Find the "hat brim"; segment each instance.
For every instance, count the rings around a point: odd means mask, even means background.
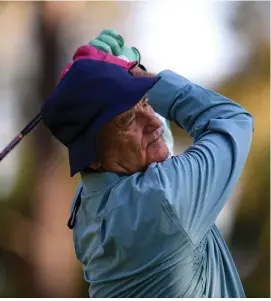
[[[151,78],[143,77],[136,77],[132,76],[131,79],[131,84],[133,84],[135,93],[131,98],[126,100],[122,106],[118,106],[115,110],[108,111],[106,115],[101,119],[98,118],[95,127],[91,126],[85,129],[72,143],[67,146],[69,151],[70,173],[71,178],[78,172],[82,170],[98,159],[98,152],[96,140],[97,134],[100,129],[104,123],[109,121],[118,115],[130,109],[138,103],[142,98],[160,79],[160,77]]]

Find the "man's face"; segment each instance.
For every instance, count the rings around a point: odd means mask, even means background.
[[[168,156],[169,152],[162,136],[162,124],[160,120],[155,114],[148,102],[145,96],[138,104],[128,111],[119,115],[111,121],[104,125],[100,133],[99,142],[100,163],[103,171],[123,172],[130,174],[145,170],[150,163],[164,161]]]

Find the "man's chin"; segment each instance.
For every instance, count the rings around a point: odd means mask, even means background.
[[[166,160],[169,156],[169,151],[166,145],[163,147],[162,147],[155,152],[153,152],[150,156],[149,164],[153,163],[154,162],[162,162]]]
[[[160,160],[156,162],[162,162],[166,160],[169,156],[169,151],[167,147],[165,151],[163,152],[165,153],[161,153],[160,158]]]

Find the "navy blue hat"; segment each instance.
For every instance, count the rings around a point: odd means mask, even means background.
[[[88,59],[83,59],[75,62],[67,73],[57,86],[49,98],[44,104],[41,111],[41,115],[45,124],[56,138],[68,148],[69,152],[70,170],[71,176],[87,167],[93,162],[98,159],[98,153],[96,139],[98,131],[105,123],[136,105],[147,92],[159,79],[159,77],[152,78],[144,77],[136,77],[131,74],[119,66],[106,62]]]

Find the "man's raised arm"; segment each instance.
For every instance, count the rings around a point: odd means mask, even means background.
[[[195,84],[171,71],[167,70],[160,73],[161,79],[148,93],[149,102],[156,111],[169,120],[173,121],[193,137],[193,145],[182,154],[158,164],[155,169],[158,182],[166,200],[170,204],[172,211],[193,242],[197,244],[214,224],[217,217],[233,190],[240,176],[246,160],[252,140],[253,122],[252,116],[239,105],[233,101],[213,91]]]

